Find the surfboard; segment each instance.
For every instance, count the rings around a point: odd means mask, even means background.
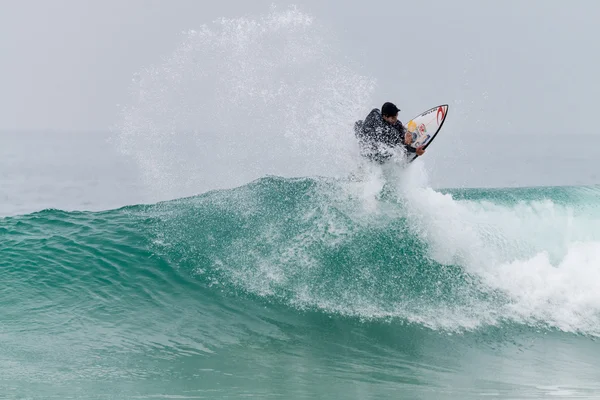
[[[441,129],[447,116],[448,110],[448,105],[440,105],[438,106],[427,110],[410,120],[406,125],[407,131],[412,134],[412,140],[411,147],[417,148],[422,145],[425,150],[431,144]],[[419,156],[415,153],[408,153],[408,163],[413,161]]]

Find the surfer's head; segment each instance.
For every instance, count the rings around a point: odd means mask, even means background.
[[[387,102],[382,105],[381,112],[383,117],[387,122],[392,124],[396,122],[398,118],[397,118],[399,110],[393,103]]]

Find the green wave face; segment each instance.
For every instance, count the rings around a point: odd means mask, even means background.
[[[79,397],[102,398],[101,392],[114,397],[154,396],[160,393],[226,396],[279,394],[293,398],[345,392],[348,398],[363,398],[349,387],[362,378],[367,391],[385,397],[400,389],[409,396],[432,387],[437,394],[466,371],[475,379],[490,379],[472,360],[514,363],[515,368],[501,376],[488,392],[517,385],[519,364],[541,355],[548,344],[560,349],[566,336],[586,350],[586,338],[600,334],[598,281],[600,193],[596,188],[550,188],[436,191],[425,188],[402,190],[389,185],[375,196],[368,183],[323,179],[290,179],[268,177],[237,188],[151,205],[140,205],[102,212],[66,212],[54,209],[0,220],[0,261],[4,281],[0,312],[5,360],[0,363],[4,376],[0,384],[14,396],[63,396],[78,388]],[[561,370],[551,363],[531,376],[540,377]],[[543,397],[553,391],[539,388],[520,393]],[[596,350],[588,351],[576,360],[587,363]],[[449,391],[460,397],[474,394],[468,391]],[[109,389],[102,382],[114,382]]]

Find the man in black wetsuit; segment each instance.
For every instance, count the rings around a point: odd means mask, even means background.
[[[381,109],[373,109],[365,119],[360,121],[355,122],[355,132],[358,139],[362,155],[371,160],[382,164],[393,156],[393,149],[399,146],[403,146],[407,152],[414,153],[420,156],[425,153],[423,147],[414,148],[410,145],[412,141],[412,135],[406,131],[406,129],[397,117],[399,110],[393,103],[385,102]]]

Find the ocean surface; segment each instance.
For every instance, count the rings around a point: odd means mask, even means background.
[[[106,143],[107,134],[3,133],[0,258],[3,280],[0,299],[0,398],[70,398],[93,399],[156,398],[412,398],[416,399],[515,398],[597,398],[600,393],[600,228],[600,189],[594,185],[496,188],[434,188],[422,179],[428,165],[425,157],[396,173],[368,171],[358,178],[265,176],[231,188],[206,191],[192,196],[152,202],[135,166]]]
[[[350,127],[356,118],[367,114],[375,101],[363,96],[372,83],[331,57],[308,16],[293,10],[268,14],[263,20],[223,21],[215,28],[191,32],[169,59],[141,73],[132,84],[132,98],[115,128],[91,132],[38,131],[0,132],[0,398],[21,399],[573,399],[600,398],[600,181],[597,173],[600,139],[593,131],[569,139],[585,146],[566,146],[559,132],[528,133],[528,142],[515,141],[500,128],[472,135],[464,128],[472,110],[455,98],[449,101],[449,120],[425,155],[407,167],[398,162],[381,168],[358,160]],[[221,95],[239,102],[242,121],[231,120]],[[287,119],[272,108],[287,99]]]

